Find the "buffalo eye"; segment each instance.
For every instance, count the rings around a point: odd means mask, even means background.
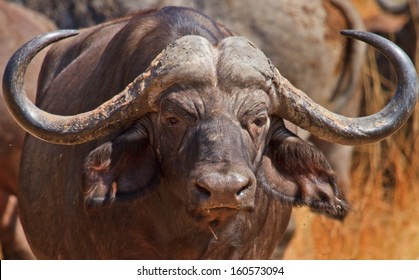
[[[167,123],[171,126],[174,126],[179,123],[179,119],[175,117],[169,117],[166,119]]]
[[[265,116],[260,116],[253,120],[253,124],[260,128],[264,126],[267,122],[267,117]]]
[[[168,128],[173,127],[177,127],[181,125],[189,125],[193,124],[196,120],[195,115],[180,105],[176,102],[174,102],[169,99],[164,101],[161,108],[161,119]]]
[[[256,114],[248,115],[246,119],[246,116],[243,121],[243,126],[247,131],[253,142],[256,146],[257,147],[259,147],[263,138],[267,131],[267,126],[269,122],[269,118],[266,112],[262,112],[258,114]]]

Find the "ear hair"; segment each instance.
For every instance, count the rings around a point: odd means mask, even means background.
[[[260,180],[265,191],[270,194],[275,196],[282,201],[287,203],[291,203],[296,206],[306,205],[315,211],[323,213],[337,219],[343,219],[347,213],[349,208],[340,189],[336,184],[335,174],[323,154],[315,147],[305,142],[289,131],[281,125],[273,135],[262,161]]]
[[[92,151],[87,157],[84,164],[83,185],[84,198],[86,207],[96,207],[108,205],[120,200],[125,200],[134,198],[143,195],[157,185],[158,165],[154,152],[150,146],[147,137],[138,128],[129,130],[115,139],[111,142],[106,142]]]

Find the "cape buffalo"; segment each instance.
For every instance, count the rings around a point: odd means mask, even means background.
[[[415,69],[407,56],[389,41],[366,32],[344,31],[346,35],[365,41],[384,52],[395,67],[398,78],[398,88],[392,101],[377,114],[360,118],[349,118],[332,113],[314,102],[284,78],[266,56],[244,37],[232,36],[231,32],[200,13],[188,8],[169,7],[156,11],[143,12],[80,31],[79,35],[54,44],[46,57],[40,76],[36,105],[26,99],[23,82],[26,67],[37,52],[53,42],[78,34],[70,30],[46,34],[32,40],[18,50],[10,60],[3,79],[5,99],[18,123],[31,134],[25,141],[20,177],[20,206],[22,221],[31,247],[38,258],[55,259],[261,259],[268,258],[285,231],[293,205],[303,205],[341,220],[347,212],[348,205],[336,183],[334,172],[321,152],[292,133],[285,125],[285,119],[325,140],[352,145],[369,143],[383,139],[398,130],[412,112],[417,100],[417,78]]]
[[[358,116],[360,108],[360,96],[357,92],[359,85],[360,69],[364,62],[366,45],[339,35],[339,30],[345,29],[366,30],[357,10],[348,0],[265,0],[261,1],[247,0],[175,0],[124,0],[100,1],[70,0],[58,2],[54,0],[25,0],[25,5],[43,13],[55,21],[60,28],[74,28],[83,27],[125,14],[133,11],[173,5],[187,6],[198,10],[226,26],[234,33],[246,37],[256,45],[267,55],[282,74],[294,85],[309,94],[310,98],[333,112],[352,117]],[[339,185],[346,191],[351,186],[350,171],[353,147],[326,142],[305,131],[298,131],[299,136],[315,144],[325,155],[332,167],[336,172]]]

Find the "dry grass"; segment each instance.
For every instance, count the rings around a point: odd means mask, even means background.
[[[337,222],[315,214],[304,208],[294,211],[297,224],[297,232],[285,254],[285,259],[419,259],[419,105],[413,115],[405,126],[393,136],[379,143],[357,147],[353,162],[352,177],[353,183],[348,198],[352,206],[351,212],[343,223]],[[378,75],[374,51],[369,49],[368,62],[363,71],[364,99],[364,114],[370,114],[376,112],[386,104],[390,94],[382,89],[380,81],[387,85],[392,83]]]

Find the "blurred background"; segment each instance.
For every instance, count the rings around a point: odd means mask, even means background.
[[[126,15],[135,10],[161,7],[168,4],[190,6],[204,12],[236,33],[247,37],[265,52],[285,77],[309,94],[314,99],[330,109],[348,116],[368,115],[378,111],[391,99],[395,84],[391,68],[383,57],[371,48],[344,40],[337,32],[343,28],[364,29],[385,36],[401,47],[418,66],[418,0],[309,0],[214,1],[184,0],[167,1],[161,0],[22,0],[7,1],[0,0],[0,2],[13,2],[44,15],[59,28],[83,28]],[[287,238],[289,242],[283,251],[277,253],[273,258],[296,259],[419,259],[419,112],[418,106],[406,125],[394,135],[379,143],[351,148],[335,146],[315,139],[301,131],[305,138],[322,148],[337,171],[347,197],[351,204],[351,212],[342,223],[310,212],[307,208],[294,208],[293,216],[294,226]]]

